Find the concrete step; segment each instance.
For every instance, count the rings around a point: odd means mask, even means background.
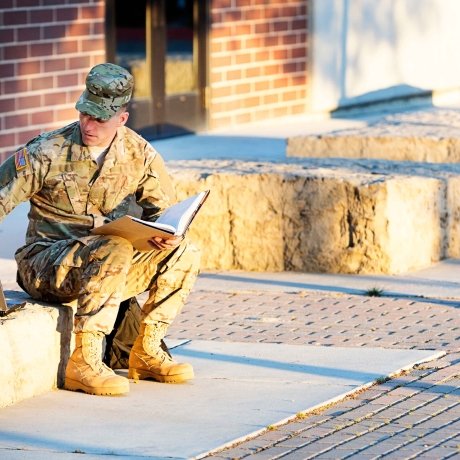
[[[456,164],[434,164],[367,160],[333,159],[301,159],[282,162],[249,162],[214,160],[190,161],[173,161],[168,163],[176,184],[180,199],[204,189],[211,189],[211,194],[193,224],[189,234],[203,250],[202,269],[221,270],[270,271],[287,271],[366,274],[397,274],[428,267],[442,259],[459,256],[460,226],[460,167]]]
[[[458,162],[460,158],[460,110],[453,108],[432,108],[419,111],[393,114],[370,120],[363,126],[355,128],[335,129],[319,133],[299,134],[288,137],[287,146],[287,157],[330,157],[353,158],[371,158],[402,161],[431,162],[441,163],[446,162]]]
[[[73,325],[73,313],[70,307],[40,303],[33,301],[22,291],[12,290],[5,290],[8,306],[23,304],[21,308],[0,319],[0,372],[0,408],[46,392],[63,384],[64,373],[67,360],[70,355],[71,338]]]
[[[250,162],[224,160],[170,161],[168,166],[174,178],[179,199],[209,188],[211,194],[191,227],[190,236],[202,250],[202,266],[204,270],[237,270],[267,272],[295,271],[300,272],[358,274],[400,274],[429,267],[442,259],[460,257],[460,163],[425,163],[362,159],[303,158],[280,161]],[[21,206],[5,219],[0,230],[3,243],[0,249],[0,257],[11,258],[16,248],[22,244],[28,206]]]

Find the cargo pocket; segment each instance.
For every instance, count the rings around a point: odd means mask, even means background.
[[[42,286],[44,292],[49,291],[49,286],[44,285],[45,281],[49,279],[49,272],[46,274],[46,270],[50,265],[47,255],[48,246],[36,243],[21,249],[16,252],[15,256],[18,268],[17,273],[17,281],[21,288],[34,298],[42,299]]]
[[[84,245],[79,242],[73,242],[73,246],[63,251],[55,260],[53,264],[54,268],[54,287],[64,298],[73,297],[78,294],[81,283],[81,270],[78,269],[82,267],[83,261],[81,249]]]

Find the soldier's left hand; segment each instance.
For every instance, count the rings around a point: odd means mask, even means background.
[[[173,249],[180,245],[184,238],[180,236],[168,238],[155,237],[153,238],[149,240],[149,241],[153,248],[155,248],[161,250],[168,250]]]

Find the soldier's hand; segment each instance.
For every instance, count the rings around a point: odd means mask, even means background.
[[[152,246],[154,248],[161,250],[170,250],[175,248],[180,245],[184,238],[183,236],[179,236],[175,237],[167,238],[155,237],[149,240],[149,242]]]

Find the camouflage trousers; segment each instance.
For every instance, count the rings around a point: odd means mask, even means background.
[[[53,302],[76,304],[74,332],[99,331],[108,334],[112,331],[121,302],[148,290],[148,297],[142,308],[142,319],[147,325],[159,320],[170,325],[183,306],[195,282],[199,270],[200,254],[198,249],[186,240],[174,250],[141,252],[135,250],[127,240],[116,236],[91,236],[76,240],[62,240],[49,245],[36,244],[25,247],[16,254],[18,269],[18,282],[25,291],[35,299]]]

